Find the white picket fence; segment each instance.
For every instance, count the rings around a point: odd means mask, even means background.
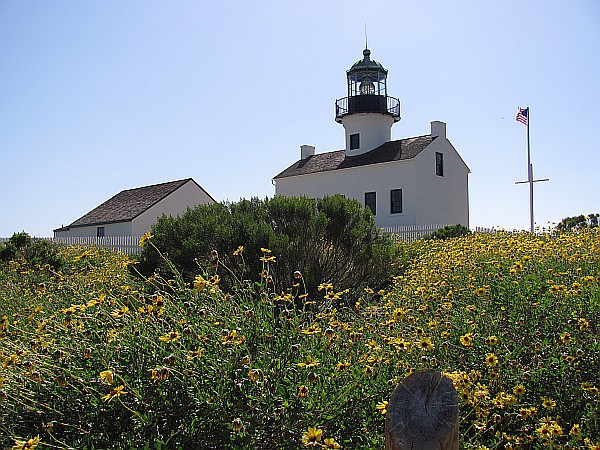
[[[35,239],[45,239],[60,245],[90,246],[122,252],[126,254],[140,254],[141,250],[139,243],[141,236],[107,236],[103,237],[40,237]],[[429,225],[420,225],[402,226],[386,227],[381,229],[383,232],[391,234],[395,242],[412,242],[432,233],[439,229],[452,224],[433,224]],[[494,233],[499,231],[491,228],[475,227],[474,232]],[[7,240],[9,238],[0,238],[0,243]]]
[[[138,254],[142,251],[139,242],[142,236],[112,236],[98,237],[86,236],[84,237],[71,236],[67,237],[62,237],[46,238],[49,240],[60,245],[87,246],[93,246],[104,249],[108,249],[114,251],[119,251],[126,254]]]
[[[417,240],[440,229],[454,224],[429,224],[427,225],[417,225],[395,226],[382,228],[383,232],[391,234],[394,241],[398,242],[402,241],[407,242],[411,242]]]
[[[99,248],[122,252],[129,255],[142,253],[139,244],[141,236],[117,236],[95,237],[87,237],[33,237],[33,239],[41,239],[49,241],[58,245],[69,246],[67,245],[78,246],[94,246]],[[0,237],[0,243],[6,242],[9,238]]]

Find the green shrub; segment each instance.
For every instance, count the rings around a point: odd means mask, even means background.
[[[42,239],[32,239],[26,232],[20,232],[14,234],[7,242],[0,247],[0,260],[5,261],[21,259],[31,266],[41,266],[48,265],[57,270],[62,265],[62,261],[58,254],[56,247],[49,241]]]
[[[460,224],[456,224],[458,225],[453,225],[444,227],[427,236],[426,238],[431,239],[444,240],[448,239],[467,235],[471,233],[471,232],[467,227]]]
[[[165,261],[170,261],[188,282],[196,275],[204,273],[205,267],[217,261],[209,255],[215,249],[219,255],[220,276],[225,284],[233,282],[228,273],[242,274],[240,278],[259,281],[266,266],[274,284],[280,290],[290,289],[296,281],[293,273],[300,271],[308,292],[315,292],[322,282],[332,283],[340,290],[368,285],[377,287],[391,276],[394,246],[389,238],[381,234],[375,226],[372,214],[364,210],[359,202],[338,195],[321,199],[282,197],[262,200],[255,198],[234,203],[202,205],[177,218],[162,217],[153,228],[151,244],[143,248],[139,267],[146,276],[157,270],[164,275],[172,271]]]
[[[600,214],[596,213],[597,214],[590,214],[586,216],[582,215],[564,218],[557,226],[556,229],[559,232],[563,232],[576,231],[580,230],[584,228],[594,228],[600,226]]]

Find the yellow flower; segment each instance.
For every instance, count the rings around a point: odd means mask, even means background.
[[[491,367],[496,366],[498,363],[498,358],[492,353],[491,353],[487,355],[486,360],[486,364]]]
[[[259,370],[255,369],[251,369],[248,373],[248,377],[254,382],[258,382],[260,375],[260,374]]]
[[[8,318],[5,314],[0,320],[0,331],[2,331],[6,329],[8,329],[9,323]]]
[[[323,443],[322,448],[331,449],[341,449],[342,447],[341,445],[336,442],[334,438],[328,438],[324,440],[324,445]]]
[[[493,346],[497,345],[498,343],[498,338],[495,336],[489,336],[486,340],[486,344]]]
[[[513,393],[519,397],[522,397],[525,393],[525,387],[522,385],[518,385],[514,387],[513,392]]]
[[[311,356],[307,355],[304,362],[298,363],[297,364],[298,367],[303,367],[307,368],[317,366],[320,364],[318,359],[313,359]]]
[[[571,334],[567,332],[564,332],[560,334],[560,338],[563,344],[569,344],[571,341]]]
[[[600,450],[600,442],[595,442],[597,443],[592,442],[589,438],[585,438],[584,441],[586,445],[587,445],[589,450]]]
[[[233,253],[234,256],[240,255],[243,251],[244,250],[244,246],[239,246]]]
[[[581,438],[581,432],[580,425],[575,423],[569,433],[569,435],[574,436],[575,439],[578,440]]]
[[[534,408],[521,408],[519,411],[519,415],[521,418],[521,419],[525,420],[534,415],[537,411],[537,409],[533,407]]]
[[[148,232],[144,234],[141,238],[139,242],[139,246],[142,247],[143,247],[146,245],[147,241],[151,239],[154,236],[152,235],[151,234],[149,230]]]
[[[103,401],[108,402],[117,397],[127,394],[127,392],[123,391],[124,387],[123,385],[120,386],[110,391],[109,393],[102,397]]]
[[[107,370],[105,371],[101,371],[99,375],[101,380],[106,383],[110,385],[114,383],[114,375],[112,371],[111,370]]]
[[[193,351],[189,351],[187,357],[185,357],[189,360],[192,360],[198,358],[202,356],[202,351],[203,353],[204,349],[200,347],[198,347],[197,350]]]
[[[181,334],[178,332],[174,332],[172,331],[167,334],[163,336],[159,337],[159,340],[163,342],[173,342],[181,338]]]
[[[301,333],[306,335],[317,334],[321,333],[322,330],[318,323],[313,323],[309,328],[301,330]]]
[[[112,317],[117,318],[121,318],[123,317],[130,311],[128,307],[127,306],[123,306],[121,309],[114,311],[111,314]]]
[[[418,345],[422,350],[426,350],[428,351],[434,349],[434,345],[432,343],[430,338],[423,338],[419,341]]]
[[[261,248],[261,252],[265,254],[270,254],[271,252],[272,251],[266,248]]]
[[[350,363],[347,361],[343,361],[345,362],[338,362],[336,365],[336,367],[338,371],[342,371],[346,369],[346,368],[350,366]]]
[[[387,409],[388,403],[387,401],[382,401],[376,405],[376,409],[383,415],[384,415],[387,413]]]
[[[460,337],[460,341],[462,345],[469,347],[473,345],[473,337],[471,333],[468,333]]]
[[[535,430],[539,438],[543,440],[551,440],[552,438],[552,429],[550,425],[546,424],[542,424],[542,426],[541,426]]]
[[[323,431],[314,427],[309,427],[307,432],[304,432],[302,438],[302,442],[304,446],[312,446],[316,447],[321,445],[319,443],[321,440]]]
[[[201,292],[205,289],[206,283],[206,281],[201,275],[197,275],[194,280],[193,284],[195,289],[199,292]]]
[[[32,450],[36,448],[40,442],[40,440],[39,435],[34,438],[30,439],[27,441],[15,440],[15,445],[10,449],[13,450]]]
[[[547,397],[541,397],[542,403],[542,407],[546,409],[552,409],[556,406],[556,402],[552,399]]]
[[[299,394],[298,392],[299,397],[307,397],[309,392],[308,386],[302,385],[300,386],[299,387]]]
[[[324,290],[328,291],[333,289],[333,285],[330,283],[323,283],[319,285],[318,288],[319,291]]]

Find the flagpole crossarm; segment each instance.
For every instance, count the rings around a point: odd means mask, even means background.
[[[544,179],[532,180],[531,182],[541,182],[550,181],[549,177]],[[518,181],[514,183],[516,184],[525,184],[530,183],[530,181],[528,180],[524,181]]]

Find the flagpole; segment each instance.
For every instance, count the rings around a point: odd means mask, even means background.
[[[534,208],[534,199],[533,184],[536,182],[549,181],[549,178],[535,180],[533,176],[533,165],[531,161],[530,136],[530,109],[528,106],[526,109],[520,108],[516,119],[527,126],[527,155],[528,173],[528,177],[526,181],[519,181],[514,184],[529,184],[530,190],[530,229],[531,233],[535,233]]]
[[[527,110],[527,137],[528,171],[528,181],[530,189],[530,229],[531,233],[534,233],[534,225],[535,227],[534,218],[534,203],[533,180],[533,167],[531,162],[530,139],[530,108],[528,105]]]

